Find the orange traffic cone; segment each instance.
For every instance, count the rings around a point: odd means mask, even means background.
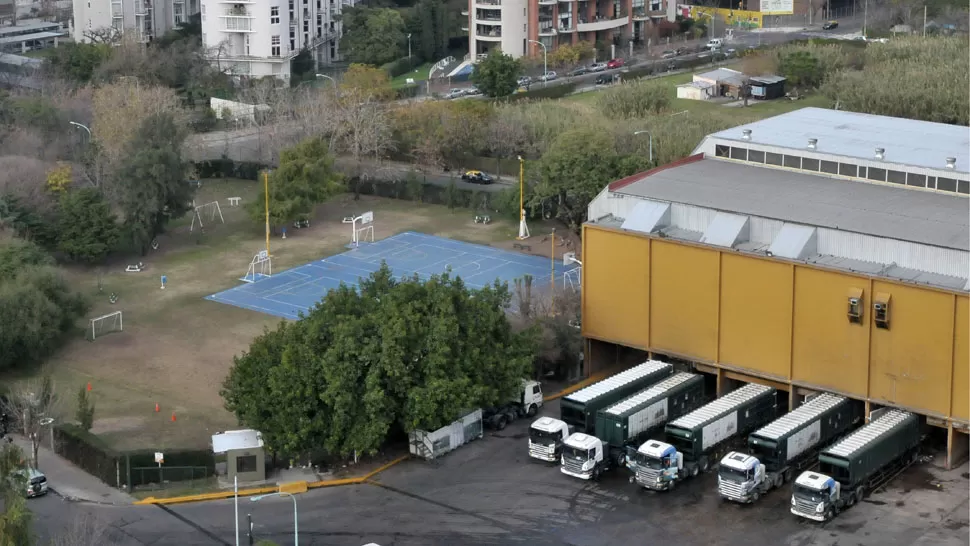
[[[157,414],[160,410],[159,404],[157,402],[155,405],[155,411]]]
[[[176,416],[174,412],[173,412],[171,417],[171,421],[174,422],[176,422]]]
[[[92,390],[92,386],[90,382],[88,382],[87,385],[87,391],[91,392],[90,391]]]

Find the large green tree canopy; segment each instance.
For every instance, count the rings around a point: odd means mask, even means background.
[[[476,65],[471,77],[472,80],[487,97],[504,97],[512,94],[517,86],[517,81],[522,72],[522,66],[519,61],[499,51],[495,51],[489,54],[487,58]]]
[[[356,288],[345,286],[333,290],[306,316],[297,323],[285,323],[255,339],[248,352],[236,358],[222,392],[227,407],[246,425],[261,430],[269,446],[277,452],[296,454],[324,448],[330,453],[372,452],[380,447],[391,430],[435,429],[455,419],[461,411],[514,399],[522,378],[530,376],[538,344],[537,330],[513,331],[505,312],[511,300],[507,285],[496,284],[477,290],[469,289],[461,279],[446,273],[423,282],[416,278],[395,279],[386,264]]]
[[[402,57],[406,52],[407,42],[405,21],[398,10],[387,8],[371,8],[360,6],[345,9],[343,14],[344,34],[341,40],[341,49],[345,51],[352,62],[364,64],[381,65]]]

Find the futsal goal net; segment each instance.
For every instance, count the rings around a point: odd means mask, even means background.
[[[200,229],[204,229],[204,222],[215,223],[217,217],[220,223],[224,223],[224,218],[222,214],[220,205],[218,201],[214,201],[201,205],[195,206],[192,219],[192,223],[190,227],[190,232],[194,231],[197,225]]]
[[[241,280],[245,282],[253,282],[272,275],[272,261],[270,254],[265,249],[257,253],[252,259],[246,274]]]
[[[89,331],[90,340],[93,341],[110,333],[123,331],[123,316],[122,311],[116,311],[90,320],[90,333]]]

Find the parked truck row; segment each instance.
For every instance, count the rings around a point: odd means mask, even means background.
[[[918,416],[896,409],[877,410],[870,415],[870,423],[857,430],[864,417],[863,404],[839,395],[824,393],[811,396],[798,409],[780,416],[777,389],[751,383],[709,402],[701,374],[675,372],[669,363],[649,361],[562,398],[560,418],[540,417],[529,428],[529,457],[548,462],[558,462],[562,474],[592,481],[613,468],[626,467],[631,473],[630,482],[654,491],[670,491],[680,482],[718,466],[717,491],[724,500],[750,504],[772,490],[792,482],[791,513],[817,521],[826,521],[861,500],[868,491],[915,461],[921,437],[921,422]],[[529,396],[523,396],[521,407],[529,408]]]

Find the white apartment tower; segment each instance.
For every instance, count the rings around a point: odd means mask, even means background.
[[[146,43],[187,21],[190,16],[199,12],[199,0],[73,0],[74,28],[74,41],[89,42],[87,32],[113,28],[122,33],[134,33],[137,40]]]
[[[344,6],[354,5],[352,0],[201,0],[203,41],[210,61],[224,71],[233,75],[255,78],[271,76],[286,80],[290,77],[290,62],[305,47],[310,50],[317,65],[330,63],[339,60],[339,40],[341,33],[341,24],[338,20]]]

